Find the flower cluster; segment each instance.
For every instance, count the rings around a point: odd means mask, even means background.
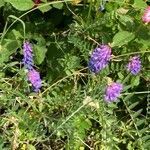
[[[31,83],[34,91],[37,92],[39,91],[42,85],[41,83],[43,82],[41,81],[39,72],[36,71],[33,67],[34,64],[33,59],[32,49],[31,45],[27,40],[25,43],[24,41],[23,48],[23,53],[24,57],[23,59],[23,63],[28,72],[27,74],[28,78],[28,79]]]
[[[93,51],[88,65],[90,70],[95,73],[97,73],[107,66],[107,65],[111,58],[111,48],[107,45],[101,45],[101,46],[97,48]]]
[[[143,16],[142,17],[142,21],[145,23],[149,23],[150,21],[150,6],[148,6],[145,10]]]
[[[23,52],[24,58],[23,59],[23,63],[27,70],[28,69],[29,70],[33,68],[33,63],[34,65],[33,60],[32,49],[31,45],[27,40],[25,43],[24,41],[23,48]]]
[[[31,83],[33,87],[35,92],[38,92],[42,85],[41,86],[41,81],[39,72],[38,72],[34,69],[30,70],[28,72],[28,79]]]
[[[112,51],[110,46],[108,45],[100,45],[98,48],[94,49],[94,50],[91,55],[88,65],[89,70],[94,73],[98,73],[99,72],[106,67],[111,59],[111,53]],[[120,94],[123,89],[123,85],[120,83],[111,82],[111,84],[110,84],[106,87],[104,99],[106,100],[104,101],[110,102],[114,101],[118,98]],[[139,73],[141,69],[141,62],[139,56],[135,56],[130,59],[128,64],[126,66],[127,72],[128,70],[131,74],[135,75]]]
[[[133,74],[133,75],[137,75],[141,69],[141,62],[139,56],[135,56],[131,58],[127,66],[127,70]]]
[[[110,46],[108,45],[103,45],[105,44],[101,45],[92,52],[88,65],[89,70],[94,73],[98,73],[99,72],[106,67],[111,59],[111,53],[112,51]],[[118,98],[120,94],[123,89],[123,85],[120,83],[112,82],[110,83],[109,83],[105,90],[105,94],[104,97],[105,101],[110,102],[114,101]],[[141,68],[141,61],[139,56],[133,56],[129,61],[127,65],[126,66],[126,70],[132,74],[132,75],[136,75],[140,72]],[[143,15],[142,17],[142,21],[145,23],[150,23],[150,6],[148,6],[145,10]],[[103,6],[101,10],[103,11]]]
[[[118,98],[120,94],[123,89],[123,85],[119,83],[112,82],[110,85],[108,85],[105,91],[105,96],[104,97],[107,102],[111,102],[117,100],[117,98]]]

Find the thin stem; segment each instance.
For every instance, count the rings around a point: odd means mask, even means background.
[[[49,2],[45,4],[43,4],[32,9],[26,12],[19,17],[17,18],[20,19],[31,12],[33,12],[35,10],[49,5],[54,4],[67,2],[71,2],[73,0],[65,0],[63,1],[59,1]],[[4,37],[8,31],[18,20],[14,20],[16,21],[12,22],[10,26],[5,30],[4,31],[6,32],[3,32],[1,42],[1,44]]]
[[[72,11],[66,2],[65,3],[68,9],[78,20],[79,21],[80,21],[83,26],[84,22],[83,19]]]
[[[83,104],[84,105],[82,105],[75,111],[69,116],[67,118],[64,122],[61,122],[63,123],[59,125],[50,135],[50,136],[43,140],[39,140],[41,141],[39,142],[44,141],[50,140],[48,139],[59,129],[67,122],[77,113],[85,106],[89,104],[91,101],[92,103],[92,100],[88,102]]]
[[[139,52],[136,52],[128,53],[116,56],[112,57],[114,58],[117,58],[126,56],[131,55],[144,53],[150,53],[150,51],[143,51]]]
[[[100,45],[100,43],[99,43],[95,40],[89,36],[87,38],[92,41],[98,45]]]
[[[82,71],[86,69],[88,69],[86,68],[88,67],[84,68],[76,72],[72,73],[72,74],[65,77],[59,80],[50,86],[46,89],[44,89],[46,90],[41,93],[41,96],[53,87],[59,83],[60,83],[64,80],[74,75],[79,74],[83,74],[79,72]]]
[[[77,136],[78,139],[86,146],[91,150],[93,150],[93,148],[92,148],[81,139],[81,138]]]
[[[142,92],[138,92],[126,93],[120,95],[124,95],[137,94],[150,94],[150,91],[143,91]]]
[[[141,148],[140,146],[141,150],[143,150],[143,145],[142,147],[143,143],[141,139],[141,135],[136,124],[134,119],[131,113],[131,111],[128,107],[125,101],[122,99],[123,102],[131,118],[131,119],[133,122],[135,128],[138,136],[139,136],[140,142],[140,144]]]
[[[1,35],[0,45],[1,45],[5,34],[3,33],[6,33],[7,30],[6,30],[8,23],[8,19],[7,17],[6,23],[4,27],[3,32]]]
[[[49,137],[50,137],[59,129],[67,122],[77,113],[86,105],[88,104],[86,103],[82,105],[68,117],[67,118],[64,122],[61,123],[63,124],[61,124],[53,131]],[[91,102],[91,101],[90,100],[90,102]]]
[[[89,10],[87,18],[88,22],[90,19],[90,18],[92,7],[92,0],[90,2]]]

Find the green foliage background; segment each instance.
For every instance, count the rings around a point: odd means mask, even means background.
[[[32,0],[0,0],[0,71],[0,145],[0,149],[5,150],[13,149],[14,150],[60,150],[64,149],[69,150],[85,150],[89,149],[100,150],[132,150],[136,149],[143,150],[150,150],[150,95],[149,97],[150,84],[150,25],[142,22],[141,17],[147,5],[143,0],[110,0],[106,3],[105,0],[73,0],[55,1],[43,0],[37,7]],[[27,81],[26,72],[22,64],[22,46],[24,39],[32,42],[35,66],[41,75],[42,81],[42,88],[40,93],[32,93],[31,86]],[[87,67],[89,57],[94,48],[103,43],[109,43],[112,48],[113,58],[110,64],[96,76],[90,73]],[[106,103],[103,99],[108,76],[114,81],[118,81],[124,84],[124,90],[120,98],[115,103]],[[136,76],[132,76],[125,70],[125,66],[132,55],[140,55],[142,62],[142,71]],[[105,11],[101,12],[99,7],[103,4]]]

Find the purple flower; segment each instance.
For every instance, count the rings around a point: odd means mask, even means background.
[[[111,58],[111,48],[107,45],[101,45],[101,46],[95,49],[92,53],[88,66],[90,70],[91,71],[95,73],[97,73],[101,70],[106,67]]]
[[[23,48],[23,56],[24,54],[23,62],[25,66],[28,70],[31,70],[33,67],[33,63],[34,65],[33,60],[32,49],[31,45],[27,40],[25,43],[24,41]]]
[[[134,75],[138,74],[141,69],[141,62],[139,56],[136,56],[132,57],[127,65],[127,70],[133,74]]]
[[[105,101],[109,102],[113,102],[114,101],[118,99],[116,98],[118,98],[120,94],[123,89],[123,85],[119,83],[112,82],[110,85],[108,85],[105,91],[105,96],[104,94]]]
[[[42,81],[41,81],[39,72],[38,72],[34,69],[32,69],[28,71],[28,79],[31,83],[35,92],[38,92],[40,89],[42,85]]]

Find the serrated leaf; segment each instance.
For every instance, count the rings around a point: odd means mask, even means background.
[[[38,65],[42,63],[45,58],[45,55],[47,51],[46,47],[44,46],[35,45],[34,47],[34,51],[35,59]]]
[[[110,45],[113,47],[117,46],[121,47],[122,45],[126,44],[132,40],[134,39],[135,35],[133,33],[126,31],[121,31],[117,33],[113,38],[113,43]]]
[[[31,9],[34,5],[34,2],[31,0],[5,0],[6,2],[11,3],[11,5],[17,9],[17,10],[24,11]]]

